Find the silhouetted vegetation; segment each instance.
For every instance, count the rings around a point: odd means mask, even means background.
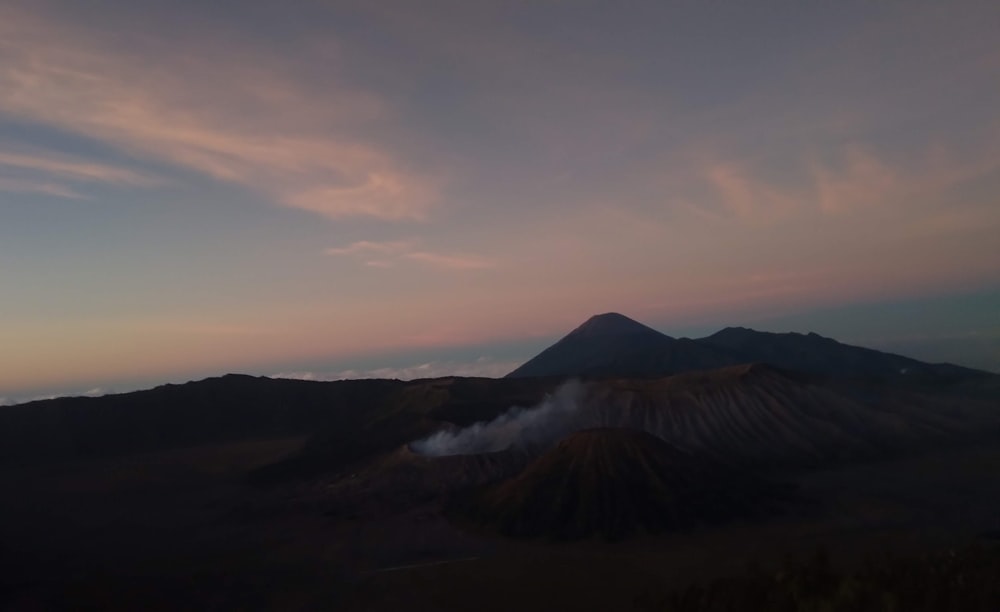
[[[861,571],[837,570],[823,551],[804,561],[788,560],[779,571],[770,572],[754,568],[741,576],[716,580],[704,585],[695,585],[672,593],[662,600],[647,596],[636,601],[638,609],[672,612],[724,612],[747,611],[788,612],[993,612],[1000,609],[1000,548],[979,546],[945,553],[926,554],[916,558],[887,560],[880,563],[869,562]]]

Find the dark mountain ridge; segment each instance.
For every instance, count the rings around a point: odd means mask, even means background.
[[[946,363],[931,364],[900,355],[842,343],[830,338],[811,332],[805,334],[793,332],[781,333],[763,332],[741,327],[729,327],[697,341],[746,358],[750,361],[765,363],[786,369],[831,376],[893,380],[915,379],[930,382],[949,383],[972,379],[983,379],[991,377],[991,373]]]
[[[673,338],[617,313],[606,313],[592,317],[550,347],[507,375],[508,378],[553,376],[596,378],[613,376],[652,377],[687,370],[719,367],[739,363],[740,359],[726,351],[688,339]]]
[[[166,384],[152,389],[97,397],[66,397],[0,407],[0,466],[51,462],[113,456],[242,440],[300,436],[308,439],[300,458],[303,464],[325,466],[395,448],[447,422],[461,427],[491,417],[515,404],[532,405],[559,383],[551,379],[500,380],[456,377],[409,381],[373,379],[318,382],[230,374],[182,384]]]
[[[356,406],[382,403],[401,383],[397,381],[365,380],[325,383],[230,374],[182,384],[169,384],[146,390],[100,397],[73,397],[42,400],[0,408],[0,464],[106,456],[244,439],[302,435],[331,426],[352,426],[358,417]]]
[[[617,313],[608,313],[595,316],[512,372],[507,377],[575,376],[592,378],[607,377],[659,377],[688,371],[719,368],[742,363],[762,363],[790,370],[830,377],[918,384],[953,384],[973,381],[984,383],[998,376],[991,373],[950,364],[931,364],[903,356],[846,344],[815,334],[762,332],[742,327],[730,327],[701,339],[673,338]]]

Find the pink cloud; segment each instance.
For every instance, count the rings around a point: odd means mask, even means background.
[[[293,79],[282,64],[249,48],[218,48],[202,41],[185,41],[198,52],[162,54],[154,45],[132,45],[126,54],[101,32],[81,29],[48,17],[7,7],[0,11],[0,113],[85,135],[141,156],[180,166],[267,194],[281,204],[330,217],[366,216],[389,220],[425,218],[438,198],[438,180],[411,170],[390,149],[369,136],[383,126],[384,103],[374,95],[339,85],[331,77],[320,92],[313,83]],[[19,159],[14,161],[78,176],[136,182],[136,176],[97,166]]]
[[[932,202],[932,197],[962,182],[987,175],[1000,169],[1000,136],[987,133],[980,143],[972,143],[960,150],[933,143],[926,144],[917,154],[892,157],[877,154],[872,148],[860,143],[852,143],[834,150],[829,159],[822,160],[811,153],[788,159],[780,178],[761,172],[752,159],[740,160],[718,155],[708,155],[680,170],[673,169],[666,183],[660,176],[649,179],[670,194],[669,202],[702,218],[713,220],[731,219],[750,224],[767,224],[809,216],[817,211],[828,218],[870,213],[877,209],[887,214],[916,211],[921,206],[941,206]]]
[[[786,190],[757,179],[746,169],[738,165],[730,163],[716,163],[709,166],[706,171],[707,180],[714,187],[723,210],[739,218],[750,221],[761,220],[765,221],[788,214],[800,204],[800,200],[793,194]]]
[[[0,191],[18,193],[39,194],[70,199],[85,199],[87,197],[66,186],[51,182],[34,180],[29,180],[0,177]]]
[[[158,183],[155,179],[127,169],[99,163],[56,155],[30,154],[0,151],[0,166],[17,168],[40,172],[71,180],[93,181],[136,186],[146,186]]]
[[[891,167],[871,153],[857,146],[850,146],[843,152],[844,164],[838,169],[816,163],[811,166],[814,183],[815,199],[820,209],[827,214],[840,214],[887,202],[899,196],[907,187],[900,179],[900,170]],[[911,181],[918,177],[908,177]]]
[[[421,251],[406,253],[405,257],[433,267],[457,270],[470,270],[490,268],[495,266],[494,262],[477,256],[465,255],[450,255]]]
[[[326,249],[326,254],[337,256],[346,255],[369,254],[379,254],[394,255],[413,247],[413,241],[386,241],[380,242],[363,240],[352,243],[344,247],[338,247]]]
[[[477,255],[433,252],[417,249],[415,240],[377,242],[371,241],[357,241],[346,246],[326,249],[325,253],[334,256],[364,257],[366,266],[386,268],[393,267],[398,263],[408,261],[415,262],[432,268],[452,270],[478,270],[496,267],[496,262]],[[374,255],[378,256],[378,259],[366,259]]]

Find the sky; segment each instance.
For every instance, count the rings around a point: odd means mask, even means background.
[[[553,0],[201,2],[0,0],[0,400],[130,389],[233,372],[311,378],[382,375],[503,374],[595,313],[618,311],[675,336],[703,334],[737,323],[773,331],[812,331],[921,358],[1000,370],[1000,13],[996,2],[702,2]]]

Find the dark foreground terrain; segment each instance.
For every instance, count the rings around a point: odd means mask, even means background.
[[[368,380],[321,383],[233,375],[102,398],[67,398],[0,408],[0,608],[14,610],[544,610],[576,609],[708,611],[998,610],[1000,523],[1000,394],[996,375],[870,351],[813,335],[767,334],[734,328],[698,341],[668,338],[618,314],[595,317],[505,379]]]
[[[245,483],[251,469],[295,448],[300,440],[286,439],[183,449],[54,467],[9,469],[0,474],[0,485],[8,493],[0,518],[4,571],[3,606],[15,610],[76,609],[188,609],[373,610],[424,609],[660,609],[657,602],[669,602],[670,592],[705,580],[744,575],[750,566],[779,569],[789,555],[804,560],[823,548],[843,571],[862,569],[867,558],[908,557],[989,542],[1000,533],[1000,443],[792,476],[821,509],[807,515],[755,521],[613,542],[598,540],[558,543],[513,540],[460,531],[441,518],[432,503],[394,516],[332,518],[304,500],[320,482],[265,488]]]
[[[162,424],[159,450],[96,452],[89,445],[68,445],[59,460],[9,460],[0,471],[0,561],[3,565],[0,601],[6,609],[398,610],[405,609],[715,609],[680,607],[671,593],[715,579],[746,575],[750,566],[777,571],[790,557],[804,560],[825,549],[837,571],[856,571],[869,559],[916,556],[994,542],[1000,530],[1000,441],[987,425],[996,403],[920,396],[916,430],[890,415],[899,413],[898,398],[885,399],[879,419],[858,421],[867,404],[849,404],[831,387],[785,380],[778,372],[746,368],[671,380],[601,383],[590,394],[647,429],[683,434],[722,461],[725,447],[746,467],[755,456],[768,480],[796,486],[799,502],[779,512],[608,541],[599,534],[570,541],[508,538],[484,524],[446,518],[452,483],[497,482],[521,472],[532,459],[422,457],[400,445],[465,416],[466,423],[487,418],[514,404],[530,405],[557,384],[553,382],[449,380],[376,384],[383,400],[366,408],[370,420],[358,426],[379,444],[363,447],[333,421],[289,420],[277,437],[258,432],[192,444],[174,444],[169,421]],[[964,431],[934,411],[951,404],[965,419],[982,418],[978,431]],[[741,428],[775,419],[763,450],[748,441]],[[196,398],[218,379],[173,388]],[[191,412],[206,419],[224,409],[210,402]],[[806,397],[828,402],[803,413],[794,402]],[[695,412],[672,425],[652,414]],[[827,451],[831,439],[852,452],[841,458]],[[783,438],[790,462],[777,462],[774,450]],[[818,415],[839,406],[842,414],[826,423]],[[236,379],[239,384],[267,384],[266,379]],[[508,517],[510,499],[496,501]],[[776,426],[788,432],[784,438],[772,437]]]

